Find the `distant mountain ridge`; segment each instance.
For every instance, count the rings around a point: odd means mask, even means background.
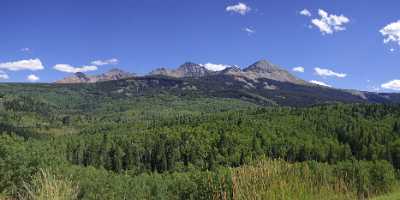
[[[78,72],[70,76],[56,82],[54,83],[67,84],[88,83],[102,82],[107,81],[118,80],[126,78],[137,76],[133,73],[125,72],[125,71],[115,68],[113,68],[107,72],[99,75],[87,75],[81,72]]]
[[[261,78],[265,78],[278,81],[284,82],[288,82],[298,84],[311,84],[294,76],[287,71],[283,69],[278,66],[271,63],[266,60],[261,60],[254,63],[243,70],[236,66],[232,66],[220,71],[212,71],[208,69],[202,65],[189,62],[187,62],[180,66],[176,69],[159,68],[150,72],[149,75],[159,75],[173,77],[177,78],[192,77],[202,77],[212,75],[222,74],[234,76],[241,77],[254,80]]]
[[[68,84],[91,83],[102,82],[99,87],[107,85],[107,93],[117,94],[121,96],[129,97],[137,95],[168,93],[180,96],[182,95],[231,98],[235,98],[267,105],[304,106],[336,102],[351,103],[400,103],[400,95],[393,93],[379,93],[342,89],[331,88],[311,83],[296,77],[284,69],[265,60],[260,60],[243,69],[237,66],[231,66],[219,71],[213,71],[206,68],[205,65],[187,62],[174,69],[159,68],[154,70],[145,76],[140,76],[117,69],[113,69],[101,75],[86,75],[83,73],[77,73],[62,80],[55,82],[61,84]]]
[[[159,68],[154,70],[149,73],[149,75],[160,75],[173,77],[177,78],[190,77],[201,77],[206,76],[212,74],[212,72],[204,67],[202,65],[190,62],[186,62],[178,67],[177,69],[173,69]]]
[[[198,78],[215,75],[219,75],[221,74],[233,76],[239,78],[244,78],[254,80],[264,78],[284,82],[299,84],[311,84],[294,76],[287,71],[265,60],[261,60],[252,64],[243,70],[234,65],[219,71],[214,71],[207,69],[204,65],[191,62],[186,62],[175,69],[159,68],[152,71],[147,75],[152,76],[164,76],[176,78],[188,78],[186,77]],[[103,81],[117,80],[132,77],[137,75],[131,73],[125,72],[119,69],[112,69],[110,71],[100,75],[89,76],[81,72],[76,73],[73,75],[55,82],[57,83],[91,83]]]

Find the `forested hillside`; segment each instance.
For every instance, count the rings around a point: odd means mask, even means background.
[[[202,85],[180,80],[160,78],[154,79],[150,78],[143,81],[127,80],[78,85],[34,84],[0,84],[0,198],[39,199],[54,199],[56,195],[71,199],[295,199],[363,199],[389,193],[398,187],[400,164],[400,106],[393,104],[341,104],[318,105],[303,107],[278,107],[276,101],[245,92],[234,90],[229,93],[220,93],[217,86],[207,90],[198,88]]]

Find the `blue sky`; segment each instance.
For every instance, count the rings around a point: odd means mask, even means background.
[[[400,14],[398,10],[400,1],[392,0],[381,1],[343,0],[326,0],[322,1],[300,0],[281,0],[277,1],[255,0],[234,1],[230,0],[104,0],[100,1],[96,0],[1,0],[0,5],[0,78],[2,82],[24,82],[29,81],[52,82],[78,71],[85,71],[89,74],[97,74],[115,67],[140,74],[145,74],[155,68],[160,67],[174,68],[186,61],[190,61],[203,64],[207,63],[237,65],[244,67],[260,59],[266,59],[290,71],[301,78],[325,83],[334,87],[374,91],[393,91],[400,90]],[[291,69],[301,66],[305,72],[296,72]],[[299,13],[305,9],[309,12]]]

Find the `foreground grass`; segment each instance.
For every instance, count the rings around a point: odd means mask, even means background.
[[[259,199],[284,200],[288,199],[307,200],[315,199],[336,200],[357,199],[357,193],[350,189],[349,185],[345,183],[342,179],[335,177],[329,177],[325,172],[325,168],[318,171],[312,170],[306,165],[290,164],[286,162],[276,160],[274,161],[263,161],[253,166],[245,166],[233,170],[234,198],[239,200],[250,199]]]
[[[67,179],[57,177],[48,171],[46,170],[41,170],[33,179],[32,184],[26,184],[24,190],[20,196],[21,199],[32,200],[73,200],[77,199],[78,193],[78,187],[71,181]]]
[[[400,191],[396,191],[398,192],[394,192],[386,195],[381,196],[371,199],[372,200],[400,200]]]
[[[323,163],[313,162],[290,163],[280,160],[264,159],[256,163],[235,168],[224,168],[220,171],[210,172],[191,172],[164,174],[153,173],[137,175],[110,174],[106,171],[93,168],[75,166],[66,172],[54,172],[58,174],[64,174],[64,176],[55,175],[46,170],[41,170],[25,188],[19,199],[40,200],[108,199],[166,199],[243,200],[249,199],[254,200],[289,200],[293,199],[300,200],[353,200],[357,199],[388,200],[400,199],[400,190],[396,193],[389,193],[393,190],[384,190],[380,192],[370,184],[376,183],[370,176],[366,176],[362,179],[364,183],[367,177],[371,180],[367,185],[363,185],[349,176],[344,177],[337,174],[337,166]],[[369,188],[367,195],[360,190],[360,186]],[[392,183],[389,181],[383,181],[380,187]],[[388,195],[379,196],[371,199],[374,195],[384,194],[389,191]],[[385,178],[381,173],[378,177]],[[366,165],[360,166],[363,170]]]

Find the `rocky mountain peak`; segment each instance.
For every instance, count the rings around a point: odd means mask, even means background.
[[[86,78],[86,74],[85,74],[82,72],[77,72],[73,74],[75,75],[74,76],[78,77],[79,78]]]
[[[177,69],[177,72],[181,74],[184,77],[199,77],[207,75],[211,72],[204,67],[204,66],[194,63],[190,62],[187,62],[183,64]]]
[[[101,77],[104,81],[109,80],[116,80],[120,79],[127,78],[134,76],[135,76],[135,74],[129,73],[117,68],[114,68],[101,75]]]
[[[245,73],[246,71],[250,71],[258,73],[270,73],[281,70],[279,67],[273,64],[266,60],[261,60],[254,63],[245,69],[244,68]]]
[[[274,80],[284,82],[288,82],[298,84],[307,84],[307,82],[296,77],[291,74],[287,71],[283,69],[278,66],[271,63],[266,60],[260,60],[251,65],[244,69],[242,75],[248,78],[253,79],[258,79],[262,78]]]
[[[228,67],[221,71],[220,73],[228,75],[242,75],[243,72],[242,71],[240,68],[240,67],[233,65],[235,66]]]
[[[176,69],[157,68],[157,69],[150,72],[150,75],[160,75],[174,77],[178,78],[187,77],[200,77],[205,76],[210,74],[211,72],[208,70],[203,66],[202,65],[191,62],[185,62],[185,63],[181,65]]]
[[[89,76],[82,72],[79,72],[75,73],[71,76],[65,78],[55,82],[58,83],[68,84],[77,83],[91,83],[104,81],[117,80],[125,78],[127,78],[135,76],[135,74],[129,73],[124,71],[120,69],[114,68],[105,73],[98,75],[93,75]]]

